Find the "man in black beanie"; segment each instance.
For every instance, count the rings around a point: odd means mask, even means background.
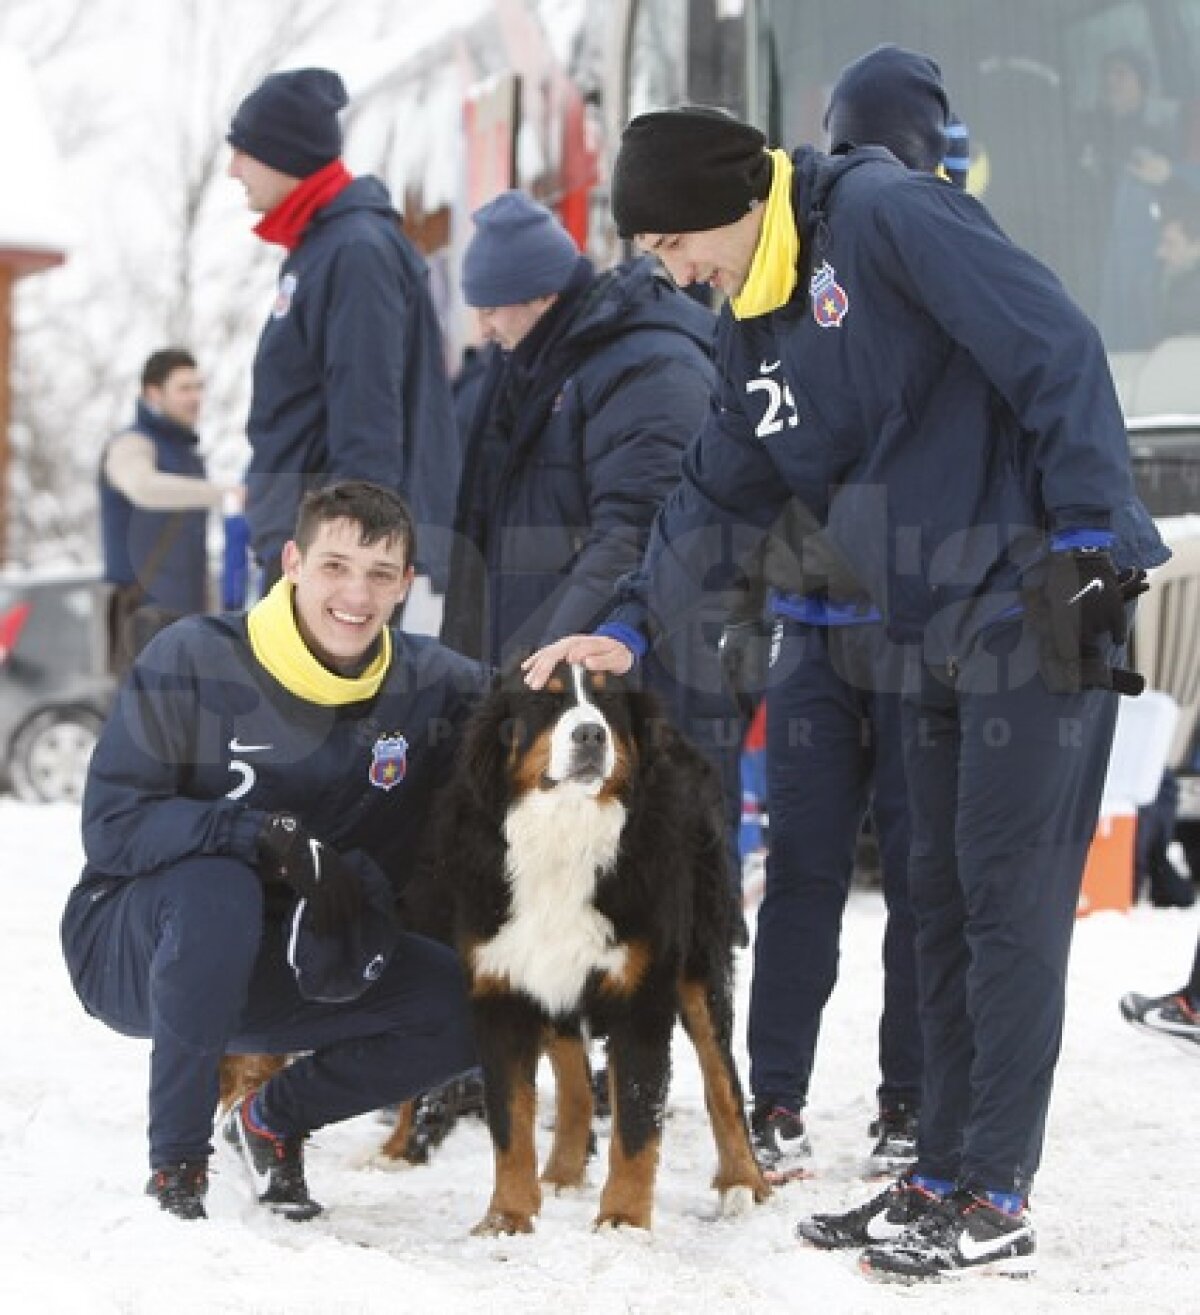
[[[915,1166],[860,1208],[802,1221],[799,1236],[822,1248],[864,1247],[860,1268],[872,1277],[910,1281],[979,1272],[1030,1273],[1037,1248],[1027,1203],[1039,1161],[1064,1016],[1067,958],[1084,863],[1096,823],[1119,694],[1139,692],[1139,679],[1123,669],[1127,601],[1143,589],[1144,570],[1169,556],[1133,489],[1126,433],[1100,337],[1051,272],[1009,241],[979,202],[945,180],[906,167],[887,149],[853,140],[869,128],[874,142],[891,112],[911,117],[915,144],[935,151],[948,114],[935,64],[922,55],[885,48],[848,69],[830,116],[837,153],[768,151],[752,129],[692,108],[639,116],[626,129],[612,175],[612,205],[619,229],[659,256],[678,283],[713,282],[730,296],[717,329],[721,377],[710,419],[686,453],[682,481],[658,515],[640,572],[624,581],[598,633],[567,638],[528,659],[527,680],[538,688],[561,659],[621,673],[705,600],[705,590],[761,540],[794,495],[804,502],[881,612],[888,636],[919,653],[914,688],[903,695],[901,716],[912,831],[908,878],[917,927],[919,1014],[925,1056]],[[703,184],[710,170],[725,208],[714,218]],[[763,155],[772,169],[765,191],[757,172]]]
[[[438,321],[429,292],[427,265],[405,235],[385,185],[374,177],[353,178],[342,161],[342,133],[338,114],[349,102],[341,78],[329,69],[307,68],[272,74],[238,106],[226,137],[233,150],[228,174],[243,184],[249,209],[264,216],[254,230],[263,239],[288,251],[255,358],[247,435],[251,447],[246,512],[265,592],[280,575],[280,556],[305,489],[340,478],[365,478],[404,495],[417,519],[424,555],[420,568],[432,574],[436,588],[444,587],[446,543],[460,469],[459,449]]]

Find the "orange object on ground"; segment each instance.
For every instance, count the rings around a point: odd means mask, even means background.
[[[1087,856],[1076,916],[1081,916],[1102,910],[1129,911],[1133,898],[1136,812],[1102,815]]]

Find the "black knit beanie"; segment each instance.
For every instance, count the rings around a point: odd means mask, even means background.
[[[825,117],[832,152],[849,145],[882,145],[910,168],[933,173],[942,162],[946,151],[945,131],[949,118],[949,106],[939,67],[931,58],[891,45],[877,47],[842,70],[831,94]]]
[[[330,69],[308,68],[272,74],[238,106],[226,139],[230,145],[282,173],[300,179],[310,176],[341,155],[342,135],[337,112],[349,103],[341,77]]]
[[[770,189],[772,165],[763,134],[717,107],[686,106],[642,114],[632,119],[623,132],[612,175],[611,206],[620,235],[626,239],[642,233],[669,234],[709,230],[733,223],[749,211],[753,202],[765,199]]]

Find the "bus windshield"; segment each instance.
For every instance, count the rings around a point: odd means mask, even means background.
[[[756,6],[750,53],[751,112],[775,145],[825,144],[821,116],[831,85],[844,64],[882,42],[893,42],[933,55],[941,66],[953,108],[968,125],[973,163],[969,189],[979,196],[1008,234],[1051,266],[1099,326],[1110,352],[1144,352],[1164,338],[1200,332],[1200,0],[955,0],[764,0]]]

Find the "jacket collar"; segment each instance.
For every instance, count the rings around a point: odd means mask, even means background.
[[[139,399],[136,406],[134,427],[152,437],[162,438],[173,442],[195,446],[200,439],[196,432],[158,412]]]

